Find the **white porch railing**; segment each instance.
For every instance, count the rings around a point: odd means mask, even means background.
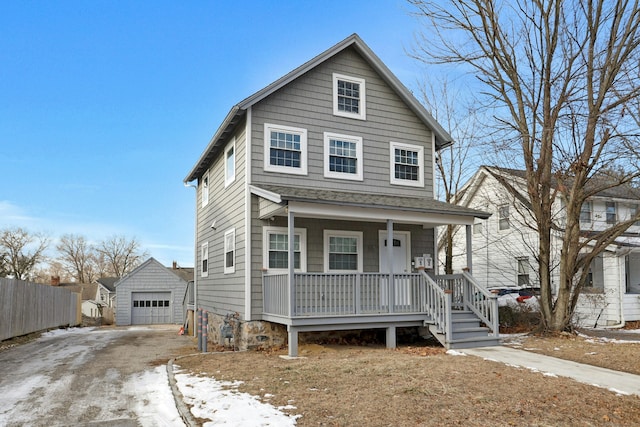
[[[440,276],[432,276],[422,273],[394,274],[392,280],[388,273],[294,273],[293,297],[289,292],[288,274],[264,274],[263,279],[263,310],[265,314],[290,318],[398,314],[426,314],[445,334],[451,330],[451,313],[453,309],[473,311],[486,326],[490,328],[492,334],[498,337],[498,309],[496,296],[479,286],[469,273]]]

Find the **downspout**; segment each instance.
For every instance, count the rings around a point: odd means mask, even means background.
[[[250,321],[252,318],[252,300],[251,296],[252,278],[252,253],[251,251],[252,245],[251,234],[252,236],[251,221],[252,212],[251,207],[251,194],[250,187],[252,180],[252,155],[251,157],[252,143],[251,131],[252,125],[252,107],[246,109],[245,134],[245,211],[245,270],[244,274],[245,278],[245,321]]]
[[[197,239],[198,221],[198,204],[197,189],[197,185],[192,184],[185,182],[183,186],[193,188],[196,190],[195,195],[195,213],[194,236],[194,275],[193,279],[194,293],[194,311],[193,332],[193,336],[196,336],[197,332],[196,324],[197,320],[195,313],[197,313],[197,294],[198,296],[197,287],[198,268],[197,261],[197,257],[198,243]]]

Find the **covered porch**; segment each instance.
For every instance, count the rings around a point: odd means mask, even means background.
[[[426,326],[446,347],[460,347],[467,343],[473,346],[484,340],[489,345],[497,344],[498,328],[497,302],[495,297],[477,284],[471,274],[471,226],[476,216],[486,218],[489,214],[432,200],[403,197],[362,195],[331,191],[268,186],[251,188],[259,203],[259,220],[280,224],[286,239],[286,253],[274,254],[286,258],[279,269],[273,268],[271,253],[266,256],[262,272],[262,320],[287,325],[290,357],[298,354],[298,332],[334,330],[386,329],[387,347],[395,347],[396,328],[403,327]],[[449,224],[466,225],[469,271],[461,275],[441,276],[436,274],[436,226]],[[309,236],[303,244],[299,224]],[[473,341],[474,332],[480,332],[480,340]],[[344,228],[350,231],[341,232],[327,228]],[[264,245],[270,244],[265,237]]]

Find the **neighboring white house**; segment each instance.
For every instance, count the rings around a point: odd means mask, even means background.
[[[476,219],[472,231],[473,276],[486,287],[540,286],[535,263],[538,241],[537,233],[526,224],[532,224],[532,217],[529,208],[524,171],[482,166],[460,191],[460,205],[493,213],[489,219]],[[590,282],[580,297],[576,311],[575,320],[578,325],[590,327],[619,325],[627,321],[640,320],[640,223],[633,226],[601,255],[591,266]],[[582,208],[581,222],[582,232],[599,231],[618,221],[632,218],[640,206],[640,200],[622,189],[610,189],[591,198]],[[454,272],[467,267],[465,250],[466,242],[464,232],[459,232],[455,235],[453,266]],[[553,257],[556,268],[552,279],[554,285],[558,283],[558,271],[562,233],[557,231],[552,237]],[[562,224],[562,204],[559,197],[553,213],[558,223]],[[502,178],[519,191],[519,197],[514,197],[501,183]],[[445,255],[442,238],[439,244],[439,262],[443,266]]]

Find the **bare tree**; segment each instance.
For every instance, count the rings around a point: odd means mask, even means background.
[[[438,199],[451,203],[455,203],[465,181],[471,177],[474,169],[478,166],[474,161],[480,156],[473,156],[477,141],[482,139],[477,113],[467,97],[463,96],[459,88],[454,88],[448,80],[435,79],[424,79],[419,86],[419,95],[423,102],[434,118],[446,128],[453,137],[454,143],[440,151],[436,159]],[[453,274],[453,244],[455,236],[460,229],[460,226],[447,225],[439,244],[445,251],[445,259],[444,264],[445,274]]]
[[[0,231],[0,256],[4,261],[4,269],[6,274],[20,280],[28,280],[30,274],[39,263],[43,261],[45,257],[44,252],[47,247],[49,242],[47,237],[41,234],[35,233],[31,233],[20,227],[4,229]]]
[[[71,276],[79,283],[90,283],[98,278],[96,274],[95,249],[89,244],[84,236],[77,234],[66,234],[61,237],[59,243],[55,246],[60,256],[60,261]]]
[[[586,282],[590,263],[634,223],[640,219],[640,213],[599,232],[587,234],[580,227],[580,208],[588,198],[610,188],[624,186],[633,192],[638,188],[632,184],[640,177],[640,160],[638,126],[638,101],[640,97],[640,9],[638,0],[517,0],[512,2],[493,0],[409,0],[429,25],[429,33],[424,33],[414,56],[429,61],[461,65],[475,75],[479,82],[477,90],[495,114],[494,127],[501,132],[502,147],[507,153],[515,150],[526,173],[527,190],[538,236],[538,258],[541,289],[541,309],[544,329],[555,331],[569,329],[579,295]],[[557,296],[552,294],[551,271],[552,232],[562,230],[563,240]],[[564,225],[553,221],[553,208],[559,197],[564,202]],[[612,169],[622,173],[611,174]]]
[[[130,241],[124,236],[113,236],[99,243],[96,248],[97,252],[101,255],[107,266],[105,273],[111,274],[117,277],[121,277],[135,269],[149,254],[145,251],[141,251],[139,242],[133,237]]]

